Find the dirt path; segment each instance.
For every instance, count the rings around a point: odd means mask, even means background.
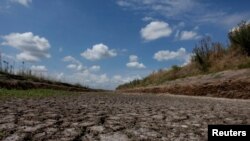
[[[206,140],[207,136],[207,124],[250,124],[250,100],[236,100],[209,98],[162,95],[145,95],[109,94],[94,93],[71,96],[65,96],[51,97],[39,99],[16,99],[0,100],[0,140],[8,141],[31,140],[58,140],[62,141],[66,140],[81,141],[97,140],[108,141],[147,140],[179,140],[183,141],[200,140]]]

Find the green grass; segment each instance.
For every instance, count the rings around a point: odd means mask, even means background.
[[[14,89],[10,90],[4,89],[0,89],[0,98],[40,98],[54,96],[66,96],[78,94],[76,92],[72,92],[59,90],[41,89],[37,89],[21,90],[16,90]]]

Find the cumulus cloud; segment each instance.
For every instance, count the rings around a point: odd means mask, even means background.
[[[95,72],[99,71],[101,67],[97,65],[93,65],[95,66],[90,67],[89,70]]]
[[[171,35],[172,31],[172,29],[170,28],[168,23],[160,21],[154,21],[150,22],[147,26],[146,24],[146,27],[142,28],[140,32],[143,39],[147,40],[148,41],[155,40],[163,37],[167,37]]]
[[[106,58],[113,57],[117,56],[117,55],[116,51],[112,49],[110,51],[109,47],[101,43],[99,44],[94,45],[91,49],[88,48],[87,50],[82,53],[81,52],[81,56],[88,60],[94,61],[96,60],[100,60]]]
[[[105,73],[101,73],[97,71],[100,71],[101,67],[97,65],[95,65],[88,67],[82,67],[83,69],[78,69],[81,68],[80,66],[83,66],[81,62],[75,58],[71,56],[66,56],[61,60],[68,63],[69,63],[66,67],[69,69],[73,70],[73,73],[71,74],[64,74],[59,78],[63,77],[63,79],[65,82],[72,83],[77,83],[94,88],[109,89],[114,89],[119,85],[133,80],[137,78],[142,78],[138,75],[134,76],[135,75],[127,76],[117,75],[109,76]],[[131,62],[132,61],[137,61],[138,59],[138,57],[137,56],[134,56],[130,57]],[[54,78],[56,76],[55,74]]]
[[[79,61],[73,57],[71,56],[65,56],[63,59],[64,62],[70,62],[76,64],[81,64],[80,61]]]
[[[94,65],[90,67],[89,68],[84,66],[80,61],[71,56],[66,56],[62,59],[64,62],[68,62],[69,63],[66,67],[69,69],[73,70],[77,72],[96,72],[100,70],[101,68],[100,66],[96,65]]]
[[[75,64],[71,64],[67,65],[67,68],[72,69],[76,69],[77,67],[77,65]]]
[[[31,5],[32,1],[33,0],[10,0],[11,2],[20,4],[24,6],[28,7],[30,3]]]
[[[65,76],[66,80],[70,82],[71,83],[78,83],[92,87],[97,88],[105,88],[104,86],[110,85],[109,82],[110,82],[110,78],[106,75],[108,74],[96,74],[92,73],[89,71],[85,71],[83,72],[77,72],[70,75]]]
[[[17,59],[23,61],[32,62],[36,62],[43,58],[50,58],[51,56],[49,53],[50,44],[48,40],[46,38],[35,35],[31,32],[27,32],[23,33],[12,33],[8,35],[6,35],[2,37],[4,41],[1,45],[8,46],[15,48],[21,51],[21,53],[19,54],[17,54]]]
[[[184,48],[180,48],[179,50],[175,51],[163,50],[159,51],[156,53],[155,53],[153,58],[157,60],[157,61],[161,61],[174,60],[174,59],[188,61],[190,57],[190,54],[186,52],[186,49]]]
[[[38,66],[32,65],[30,69],[33,71],[38,73],[43,72],[47,72],[48,71],[46,67],[44,66],[39,66],[41,65]]]
[[[80,61],[71,56],[66,56],[62,59],[64,62],[68,62],[71,64],[67,65],[67,68],[77,71],[85,71],[87,68],[84,67]]]
[[[117,75],[109,76],[106,74],[105,73],[101,74],[95,74],[88,71],[83,71],[85,72],[77,72],[70,75],[64,75],[65,80],[70,83],[80,83],[80,84],[94,88],[107,89],[114,90],[118,85],[129,82],[135,79],[139,79],[142,78],[141,76],[137,75],[133,75],[127,76]]]
[[[127,67],[132,68],[141,69],[146,68],[144,64],[143,63],[139,63],[138,61],[138,57],[135,55],[130,55],[129,57],[129,61],[126,65]]]
[[[193,31],[182,31],[179,36],[180,36],[179,39],[182,40],[193,40],[201,38],[201,37],[197,32]]]

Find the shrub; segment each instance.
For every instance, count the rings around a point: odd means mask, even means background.
[[[226,53],[226,50],[221,43],[216,42],[212,42],[210,38],[208,37],[207,37],[203,39],[197,44],[193,50],[192,62],[197,65],[196,66],[196,67],[203,72],[208,72],[211,67],[215,66],[220,59],[223,58]]]
[[[176,72],[180,70],[182,68],[177,65],[173,65],[172,68],[172,70]]]
[[[230,32],[229,31],[228,36],[232,44],[240,46],[247,55],[250,56],[250,23],[246,23],[245,21],[242,21],[239,25]]]
[[[207,37],[203,39],[197,44],[196,44],[195,48],[193,50],[193,54],[194,54],[192,58],[193,63],[194,62],[198,65],[199,69],[205,72],[207,71],[210,64],[209,65],[209,60],[210,50],[212,47],[212,43],[210,38],[208,37]]]

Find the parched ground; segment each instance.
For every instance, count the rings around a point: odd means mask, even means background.
[[[127,88],[123,88],[119,89],[120,92],[139,93],[169,93],[177,95],[184,95],[201,96],[218,97],[244,99],[250,99],[250,69],[242,69],[240,70],[229,70],[205,75],[201,75],[183,78],[175,79],[177,80],[167,81],[162,84],[152,84],[148,86],[143,87]]]
[[[194,140],[201,141],[207,139],[207,124],[250,124],[250,100],[238,100],[220,99],[204,97],[192,97],[168,95],[132,94],[98,93],[85,93],[85,94],[66,96],[57,96],[41,98],[12,98],[0,100],[0,140],[9,141],[34,140],[37,141],[41,140],[66,141],[90,141],[94,140],[109,141],[149,140],[171,140],[190,141]]]

